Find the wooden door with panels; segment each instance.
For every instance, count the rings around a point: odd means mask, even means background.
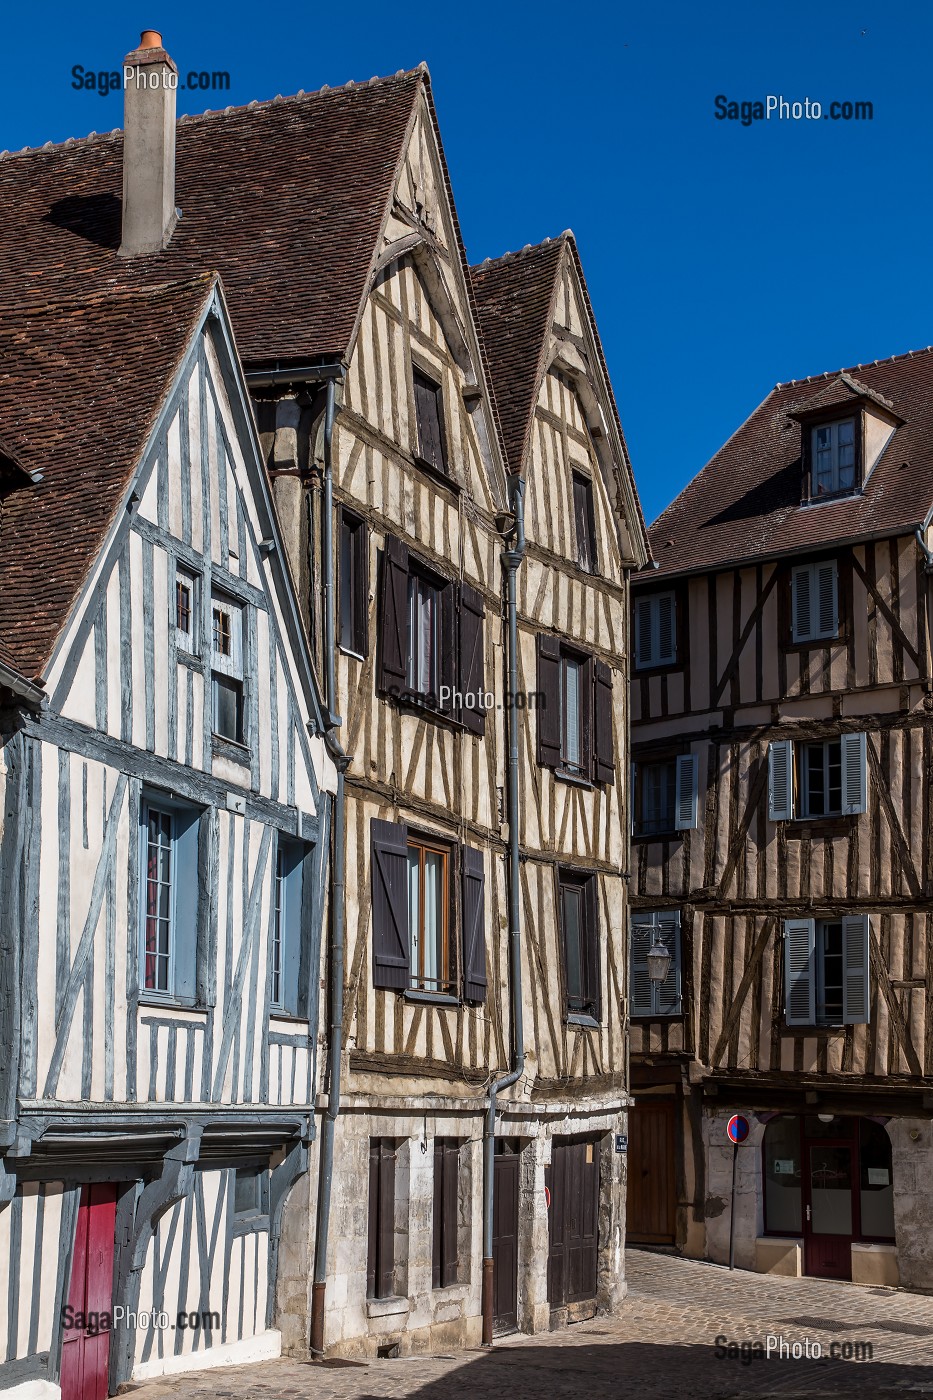
[[[64,1327],[60,1379],[62,1400],[106,1400],[109,1390],[110,1322],[113,1306],[113,1281],[117,1187],[115,1183],[94,1183],[83,1186],[79,1205],[68,1301],[69,1317],[83,1325]]]
[[[502,1332],[516,1330],[518,1325],[517,1299],[520,1165],[520,1150],[517,1144],[498,1138],[495,1143],[493,1222],[493,1318],[495,1331]]]
[[[676,1205],[675,1178],[675,1101],[671,1099],[638,1099],[629,1113],[629,1139],[627,1169],[627,1207],[626,1238],[628,1243],[675,1245]]]

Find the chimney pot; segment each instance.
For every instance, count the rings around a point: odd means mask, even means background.
[[[163,48],[161,33],[152,29],[142,30],[139,49],[156,48]]]

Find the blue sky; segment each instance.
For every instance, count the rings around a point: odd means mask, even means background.
[[[4,83],[0,100],[0,146],[12,149],[122,125],[122,95],[73,90],[71,68],[115,69],[144,26],[159,27],[181,70],[228,70],[230,94],[179,93],[179,111],[195,111],[388,73],[428,61],[468,254],[475,262],[572,227],[579,243],[646,514],[654,518],[777,381],[888,356],[933,342],[930,303],[933,246],[929,58],[933,43],[933,6],[906,0],[782,0],[778,3],[528,4],[413,4],[391,10],[368,0],[322,7],[281,1],[267,7],[147,1],[139,10],[123,5],[8,7],[3,21]],[[871,101],[873,121],[732,121],[715,119],[714,98],[733,100]]]

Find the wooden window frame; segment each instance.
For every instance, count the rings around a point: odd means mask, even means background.
[[[454,923],[452,902],[453,896],[452,868],[456,849],[450,844],[431,835],[408,828],[407,846],[409,853],[416,849],[419,853],[419,917],[418,944],[419,968],[415,969],[409,962],[409,990],[424,995],[445,998],[458,997],[458,979],[452,933]],[[442,924],[437,945],[439,976],[435,979],[426,978],[424,971],[424,883],[425,857],[428,853],[443,856],[443,889],[440,905]],[[408,918],[410,959],[412,950],[412,912],[409,898]],[[436,981],[436,986],[426,985],[431,981]]]
[[[589,654],[561,644],[560,651],[560,766],[555,770],[558,775],[579,783],[591,785],[593,764],[593,705],[592,701],[593,681],[593,658]],[[577,665],[579,680],[578,712],[580,764],[573,766],[567,758],[567,662]]]
[[[270,1014],[277,1018],[307,1020],[307,987],[309,975],[302,936],[306,896],[306,874],[308,849],[307,844],[278,835],[273,880],[273,903],[269,947]],[[278,980],[275,974],[278,957]]]
[[[412,400],[414,408],[415,446],[413,457],[416,464],[444,480],[450,480],[444,395],[443,372],[434,367],[430,369],[413,359],[411,363],[412,389]],[[422,451],[427,445],[422,430],[422,419],[419,407],[419,380],[423,394],[432,396],[436,410],[436,424],[438,435],[438,447],[440,462],[435,462]],[[439,373],[441,378],[434,378]]]
[[[139,811],[140,868],[139,872],[138,997],[140,1002],[191,1007],[202,1004],[200,993],[201,973],[198,935],[200,904],[202,897],[199,863],[200,826],[204,809],[177,800],[156,790],[144,792]],[[166,987],[148,986],[146,969],[149,878],[148,871],[150,814],[158,814],[169,822],[170,878],[170,902],[168,922],[168,966]],[[184,959],[178,953],[179,936],[187,940]],[[184,889],[186,902],[183,913],[179,908],[179,892]]]
[[[795,773],[794,778],[795,792],[799,797],[795,804],[795,814],[798,820],[805,822],[837,821],[847,815],[841,806],[843,789],[843,762],[841,734],[831,738],[810,740],[800,739],[794,742],[793,754]],[[829,747],[834,744],[839,747],[840,793],[840,808],[818,813],[810,811],[810,770],[807,752],[810,746],[823,748],[823,775],[825,791],[829,791]]]
[[[591,575],[597,575],[599,570],[595,512],[594,484],[591,476],[575,466],[571,466],[571,480],[576,550],[576,564],[581,571]],[[582,486],[584,493],[583,500],[582,521],[577,506],[577,486]],[[590,557],[584,562],[582,545]],[[581,528],[585,534],[581,539]]]
[[[813,505],[831,501],[843,501],[861,496],[864,485],[864,411],[857,403],[844,413],[837,407],[811,417],[803,417],[801,421],[800,456],[802,477],[801,490],[801,500],[804,505]],[[852,489],[817,495],[814,488],[814,459],[813,444],[816,429],[832,424],[837,424],[854,418],[855,470],[855,485]]]
[[[632,785],[633,839],[649,841],[653,840],[674,839],[683,834],[676,829],[676,771],[677,759],[685,750],[679,748],[650,754],[633,759],[634,781]],[[644,831],[642,813],[645,769],[663,764],[670,764],[674,771],[674,793],[671,807],[670,826],[656,831]]]
[[[558,895],[558,919],[561,941],[565,1017],[569,1020],[597,1026],[602,1024],[600,961],[598,880],[595,873],[568,867],[558,867],[557,874]],[[579,977],[581,989],[580,1006],[573,1006],[569,988],[569,976],[564,895],[566,889],[576,889],[580,895]]]
[[[216,591],[211,597],[211,736],[223,744],[230,744],[245,750],[246,720],[246,642],[247,604],[236,598]],[[223,732],[217,728],[219,690],[226,686],[236,699],[237,719],[235,737]],[[215,647],[216,629],[216,613],[225,611],[237,620],[236,631],[230,633],[231,647],[229,654]]]
[[[176,649],[190,656],[198,657],[200,652],[199,620],[200,616],[200,577],[194,571],[179,565],[175,573],[175,594],[174,625]],[[179,592],[184,588],[188,588],[190,596],[189,608],[190,618],[190,628],[186,631],[180,627],[179,618],[181,607]]]
[[[779,566],[781,570],[777,585],[779,644],[785,654],[807,654],[824,649],[849,645],[852,633],[852,605],[853,573],[849,553],[842,552],[811,559],[807,558],[790,559]],[[793,570],[804,564],[829,562],[830,558],[836,562],[836,575],[837,633],[832,637],[794,640],[793,584]]]
[[[337,613],[339,637],[337,646],[347,654],[363,660],[368,656],[369,572],[368,562],[369,544],[369,531],[365,518],[342,505],[339,511],[338,534],[338,608]],[[343,608],[345,592],[350,592],[350,638],[343,633]],[[349,559],[352,575],[349,581],[345,576],[343,543],[345,536],[350,540]]]

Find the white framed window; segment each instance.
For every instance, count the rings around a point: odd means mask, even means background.
[[[698,811],[698,760],[696,755],[688,753],[656,761],[640,762],[633,766],[633,790],[634,834],[639,835],[659,835],[696,828]]]
[[[826,560],[794,567],[792,574],[792,638],[795,643],[837,637],[839,628],[838,601],[838,573],[836,560]]]
[[[644,911],[639,909],[631,914],[630,967],[630,1005],[632,1018],[646,1018],[661,1016],[678,1016],[682,1014],[681,919],[680,910]],[[656,942],[663,944],[671,956],[670,968],[663,983],[652,982],[648,975],[647,953]]]
[[[190,654],[197,655],[199,651],[199,630],[198,623],[199,581],[197,575],[186,569],[178,568],[176,572],[174,624],[177,648]]]
[[[776,740],[769,745],[769,818],[773,821],[789,821],[795,819],[816,819],[861,813],[867,809],[867,735],[863,732],[846,734],[824,741]]]
[[[814,498],[854,491],[856,487],[855,432],[855,419],[846,419],[836,422],[816,425],[811,430],[812,474],[812,486]]]
[[[419,574],[411,573],[408,582],[408,600],[409,608],[407,678],[408,690],[414,694],[430,698],[436,703],[439,695],[440,605],[440,589]]]
[[[788,1025],[826,1025],[863,1024],[869,1021],[870,991],[870,923],[867,915],[822,919],[793,919],[784,921],[785,959],[785,1018]]]
[[[212,640],[211,664],[212,670],[212,726],[214,735],[243,744],[244,675],[243,654],[243,608],[237,603],[225,597],[215,595],[212,599]]]
[[[453,971],[451,966],[449,928],[449,889],[451,850],[447,847],[412,836],[407,845],[409,882],[408,903],[410,965],[410,985],[411,989],[449,995],[454,989]]]
[[[197,964],[198,838],[200,812],[155,794],[144,798],[141,809],[141,894],[139,960],[139,985],[141,996],[194,1003],[196,996]]]
[[[646,596],[638,596],[635,606],[635,664],[638,669],[675,663],[676,659],[676,602],[674,592],[670,591]]]

